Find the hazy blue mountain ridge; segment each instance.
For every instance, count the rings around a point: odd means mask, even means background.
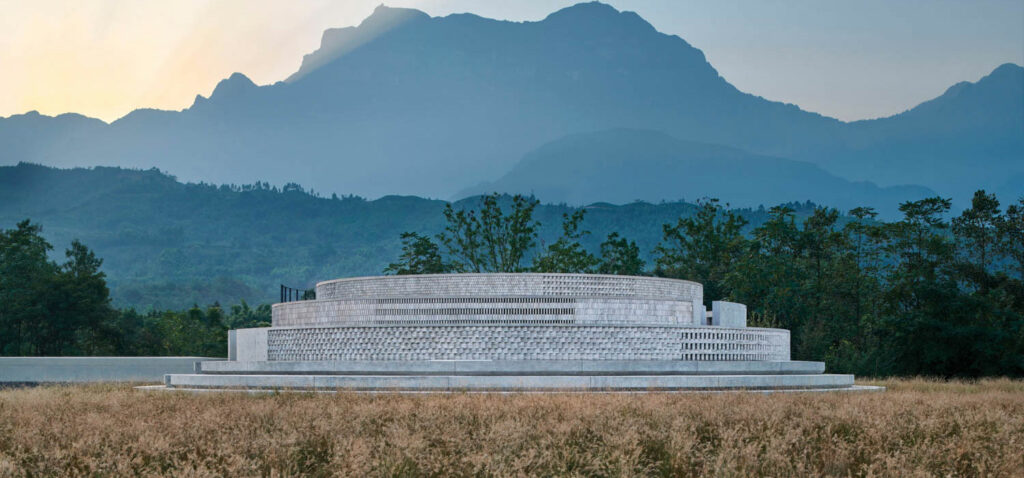
[[[846,147],[835,147],[811,151],[795,156],[806,159],[819,158],[823,167],[844,177],[857,180],[872,180],[884,186],[909,182],[936,186],[943,194],[961,197],[970,194],[980,186],[1003,195],[1024,195],[1024,182],[1006,183],[1007,178],[1024,174],[1024,67],[1005,63],[977,82],[961,82],[949,88],[943,95],[892,117],[850,123]]]
[[[358,26],[325,31],[321,48],[305,57],[301,69],[285,81],[259,87],[238,72],[219,83],[208,99],[198,95],[192,107],[180,112],[138,110],[108,125],[80,117],[49,121],[19,116],[0,120],[0,163],[27,161],[65,167],[103,165],[149,168],[155,166],[188,180],[221,183],[296,182],[317,190],[375,197],[396,193],[447,198],[471,185],[500,178],[530,151],[565,136],[624,128],[661,131],[679,140],[730,146],[754,155],[796,159],[816,164],[843,178],[886,185],[919,184],[945,195],[964,197],[978,187],[1024,193],[1024,186],[1005,183],[1024,171],[1024,125],[1020,66],[1006,64],[978,83],[957,85],[944,95],[903,114],[880,120],[847,123],[738,91],[717,73],[701,52],[679,37],[660,33],[640,17],[596,2],[562,9],[537,22],[506,22],[465,14],[433,18],[419,11],[380,7]],[[763,183],[766,178],[740,174],[731,179],[739,186]],[[794,184],[790,190],[816,200],[814,187]],[[862,187],[868,200],[875,189]],[[682,190],[668,198],[688,195]]]
[[[339,28],[332,28],[324,31],[319,49],[304,56],[302,63],[298,71],[284,81],[291,82],[371,41],[393,29],[398,28],[410,22],[430,19],[429,15],[416,9],[390,8],[380,5],[375,12],[358,26]]]
[[[494,182],[467,189],[462,195],[474,195],[494,191],[533,194],[550,201],[574,204],[588,204],[599,201],[625,203],[636,200],[684,199],[692,201],[705,197],[728,198],[733,206],[743,207],[799,201],[810,197],[845,211],[860,206],[871,206],[891,217],[897,216],[899,202],[933,196],[935,192],[923,187],[905,186],[881,188],[866,182],[851,182],[832,175],[810,163],[748,153],[738,149],[716,145],[678,140],[666,134],[648,130],[617,129],[598,132],[570,135],[542,146],[525,156],[511,171]]]

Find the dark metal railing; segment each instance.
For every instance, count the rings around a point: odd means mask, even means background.
[[[280,287],[280,302],[284,303],[288,302],[304,300],[313,300],[316,298],[315,289],[298,289],[286,286],[282,284]]]

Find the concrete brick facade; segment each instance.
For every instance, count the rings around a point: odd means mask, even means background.
[[[703,300],[703,286],[698,283],[680,280],[644,277],[585,274],[564,274],[526,273],[506,274],[495,273],[491,274],[448,274],[368,277],[340,279],[317,283],[316,287],[317,299],[413,298],[428,297],[584,297],[677,300]]]
[[[369,299],[316,300],[275,304],[273,308],[273,327],[346,325],[457,324],[492,324],[497,325],[526,324],[653,324],[672,325],[692,323],[693,302],[646,299],[621,299],[542,297],[449,297],[445,298]]]
[[[267,361],[295,361],[370,360],[374,361],[457,360],[713,360],[724,361],[789,360],[789,332],[784,330],[764,329],[728,329],[709,327],[562,325],[528,326],[409,326],[273,328],[268,331]]]
[[[745,328],[745,306],[715,301],[715,324],[706,319],[702,285],[688,281],[643,277],[572,274],[451,274],[445,275],[393,276],[342,279],[317,283],[317,299],[277,304],[273,306],[273,327],[267,335],[267,361],[372,360],[789,360],[789,331]],[[710,325],[743,328],[728,331]]]
[[[853,389],[852,376],[824,375],[821,362],[790,362],[790,331],[746,327],[746,308],[743,304],[715,301],[710,315],[704,306],[702,285],[693,282],[657,278],[575,274],[455,274],[447,275],[395,276],[342,279],[317,283],[317,299],[273,305],[273,327],[232,331],[229,340],[229,363],[203,365],[197,374],[167,376],[168,388],[244,387],[249,388],[347,388],[361,390],[546,390],[569,389],[601,390],[772,389]]]
[[[702,310],[694,315],[694,305],[703,302],[703,287],[695,282],[659,278],[579,274],[447,274],[443,275],[389,276],[342,279],[317,283],[317,300],[274,304],[272,324],[276,327],[346,325],[485,324],[501,325],[522,324],[550,325],[559,324],[653,324],[668,325],[685,324],[704,325]]]

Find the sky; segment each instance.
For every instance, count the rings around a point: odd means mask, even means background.
[[[608,0],[617,9],[635,11],[662,32],[680,36],[699,49],[726,80],[743,91],[844,120],[864,119],[894,115],[936,96],[958,81],[976,81],[1004,62],[1024,64],[1024,1],[1016,0],[715,0]],[[74,111],[110,122],[137,108],[183,109],[191,105],[196,95],[209,96],[217,82],[235,72],[242,72],[259,84],[279,82],[298,69],[303,55],[317,49],[323,29],[359,24],[382,0],[31,0],[0,0],[0,117],[36,110],[51,115]],[[547,0],[387,0],[386,5],[418,8],[436,17],[468,11],[485,17],[534,22],[574,1]]]

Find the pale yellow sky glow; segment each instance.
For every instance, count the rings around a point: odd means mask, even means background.
[[[111,121],[139,107],[179,109],[189,106],[196,94],[208,95],[219,80],[239,70],[261,85],[281,80],[297,69],[303,55],[317,48],[323,29],[357,23],[374,9],[370,2],[306,1],[301,8],[289,8],[289,2],[242,0],[152,2],[115,0],[95,1],[32,0],[0,3],[0,69],[0,116],[34,110],[50,115],[73,111]]]
[[[191,105],[196,94],[209,95],[219,80],[240,71],[261,85],[282,80],[298,69],[303,55],[317,49],[323,29],[359,24],[382,1],[388,5],[418,8],[436,17],[468,11],[484,17],[513,20],[537,20],[577,0],[0,0],[0,117],[36,110],[51,115],[74,111],[111,122],[137,108],[183,109]],[[604,0],[619,9],[635,11],[663,32],[680,36],[704,52],[713,66],[738,89],[846,120],[883,116],[897,113],[936,96],[958,81],[975,81],[1003,62],[1024,63],[1024,3],[1019,0],[858,0],[788,0],[782,3],[759,0]]]

